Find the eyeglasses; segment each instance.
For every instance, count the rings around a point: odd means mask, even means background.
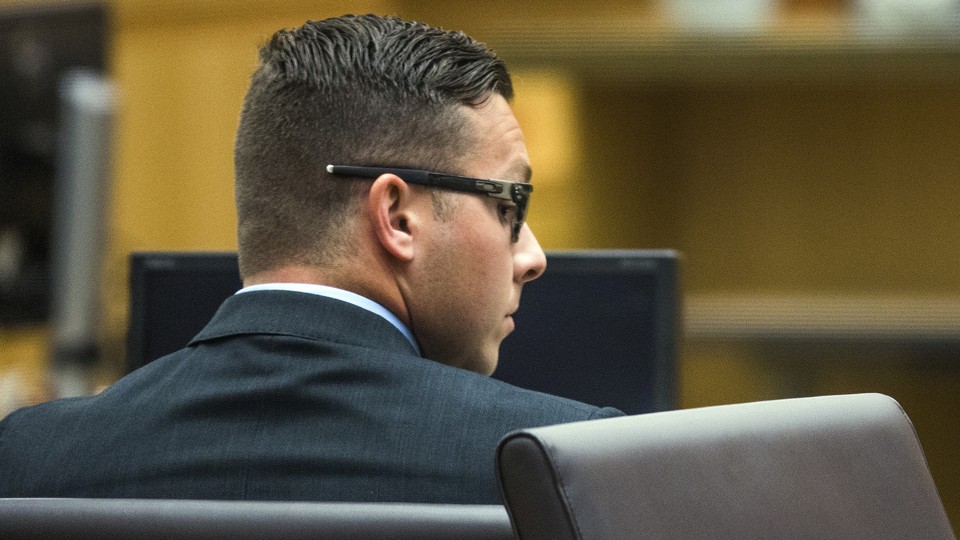
[[[384,174],[394,174],[406,182],[444,189],[480,194],[512,201],[516,207],[515,221],[511,224],[511,241],[517,243],[524,222],[533,185],[523,182],[514,182],[492,179],[481,179],[412,169],[337,165],[327,165],[326,169],[329,174],[367,178],[377,178]]]

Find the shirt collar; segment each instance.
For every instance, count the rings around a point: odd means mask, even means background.
[[[268,283],[244,287],[235,294],[257,291],[276,290],[297,292],[313,294],[346,302],[366,310],[382,317],[399,330],[413,346],[419,356],[422,355],[418,344],[408,326],[382,305],[358,294],[339,288],[324,285],[300,283]]]

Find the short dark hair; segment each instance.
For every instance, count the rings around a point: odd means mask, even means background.
[[[243,106],[235,146],[236,199],[238,218],[238,243],[241,275],[247,276],[286,264],[327,265],[352,246],[341,227],[370,183],[331,177],[324,169],[330,163],[393,166],[459,173],[475,137],[465,120],[462,106],[481,106],[493,93],[512,99],[512,83],[505,65],[487,46],[465,35],[391,17],[347,15],[277,32],[260,50],[260,65],[254,73]]]

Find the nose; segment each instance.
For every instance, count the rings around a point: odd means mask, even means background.
[[[538,278],[542,275],[546,268],[546,257],[534,234],[526,223],[522,228],[517,242],[514,247],[514,278],[517,283],[523,284]]]

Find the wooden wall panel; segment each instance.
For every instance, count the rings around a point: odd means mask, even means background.
[[[589,145],[585,161],[600,170],[587,181],[606,185],[631,199],[607,206],[609,219],[590,221],[607,246],[664,245],[681,249],[687,256],[690,292],[781,292],[828,291],[861,293],[960,294],[960,244],[950,239],[960,237],[960,222],[953,207],[960,197],[960,131],[950,128],[960,122],[960,85],[891,85],[868,87],[730,86],[637,89],[599,86],[584,92],[601,98],[586,105],[601,123],[585,125]],[[645,188],[624,187],[625,168],[634,170],[630,181],[647,182]],[[654,215],[638,216],[634,209],[644,209]]]

